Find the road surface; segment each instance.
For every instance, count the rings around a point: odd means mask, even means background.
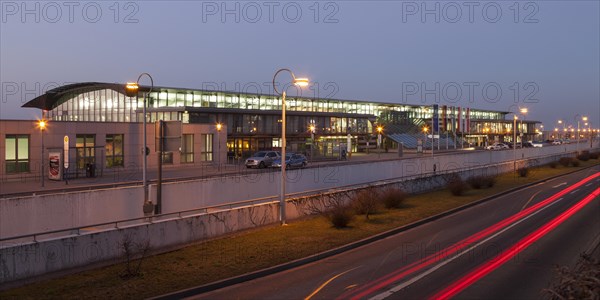
[[[540,298],[543,289],[548,287],[555,274],[555,266],[573,266],[581,253],[592,248],[600,237],[600,168],[590,169],[557,178],[495,199],[374,243],[313,263],[293,269],[193,297],[193,299],[416,299],[435,298],[482,299],[525,299]]]

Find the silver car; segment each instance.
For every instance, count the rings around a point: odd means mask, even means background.
[[[260,151],[255,153],[250,157],[251,158],[246,159],[245,164],[247,168],[257,167],[258,168],[263,168],[271,166],[274,160],[275,160],[280,157],[279,153],[275,151]]]

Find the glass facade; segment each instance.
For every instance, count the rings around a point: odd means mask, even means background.
[[[195,90],[155,88],[157,90],[146,95],[149,123],[158,120],[180,120],[186,123],[214,123],[217,113],[223,114],[232,133],[249,133],[253,131],[274,133],[278,130],[276,126],[279,116],[271,113],[281,110],[281,98],[270,95],[263,95]],[[433,110],[429,105],[388,104],[347,100],[315,99],[311,98],[289,97],[286,101],[286,111],[290,113],[290,133],[305,131],[307,125],[312,123],[333,133],[343,133],[349,129],[357,134],[362,129],[366,130],[364,125],[369,115],[396,123],[408,122],[417,119],[426,120],[432,118]],[[76,94],[71,98],[67,99],[48,112],[51,120],[110,122],[141,122],[141,113],[144,94],[140,92],[139,97],[129,97],[110,88]],[[471,109],[470,119],[504,120],[506,113]],[[457,107],[446,107],[447,118],[458,118]],[[294,116],[294,112],[310,112],[319,113],[312,116]],[[462,118],[467,118],[467,113],[464,108],[460,113]],[[244,113],[244,110],[263,111],[254,113]],[[319,114],[328,114],[336,117],[318,116]]]

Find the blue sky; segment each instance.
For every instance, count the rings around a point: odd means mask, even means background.
[[[309,77],[313,83],[312,90],[303,92],[313,96],[414,104],[438,102],[442,104],[508,111],[527,106],[530,112],[528,118],[542,121],[547,128],[555,127],[558,118],[574,124],[581,114],[590,117],[593,127],[600,127],[600,1],[545,1],[529,2],[495,1],[444,2],[438,1],[312,1],[280,2],[258,1],[199,1],[75,2],[1,1],[0,22],[0,80],[2,84],[0,119],[30,119],[40,115],[38,110],[19,108],[24,103],[50,87],[65,83],[86,81],[121,82],[135,80],[141,72],[150,72],[156,85],[197,88],[220,86],[228,90],[256,90],[257,84],[265,94],[271,92],[267,85],[278,68],[289,67],[298,75]]]

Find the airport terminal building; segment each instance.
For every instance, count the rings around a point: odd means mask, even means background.
[[[94,164],[98,169],[109,171],[120,168],[141,166],[143,140],[141,136],[143,116],[143,98],[147,99],[147,144],[153,153],[155,149],[155,121],[160,120],[181,124],[181,147],[176,151],[166,151],[162,157],[164,163],[170,166],[192,165],[211,163],[224,163],[229,159],[246,157],[258,150],[281,149],[281,98],[276,95],[207,90],[140,86],[137,97],[128,97],[122,84],[89,82],[66,85],[54,89],[26,103],[23,107],[42,109],[49,124],[42,131],[35,121],[0,121],[3,136],[0,142],[2,165],[1,178],[19,177],[36,171],[41,163],[41,152],[48,159],[50,152],[60,156],[64,147],[71,148],[65,160],[71,163],[68,172],[83,177],[87,165]],[[466,145],[479,146],[496,141],[512,142],[514,130],[512,118],[507,119],[508,112],[476,109],[467,107],[440,105],[416,105],[349,100],[287,96],[286,100],[286,137],[288,151],[311,153],[315,156],[334,157],[339,149],[349,147],[354,152],[362,152],[377,147],[378,127],[383,127],[381,148],[395,148],[399,145],[409,149],[416,149],[418,144],[431,147],[432,128],[435,139],[433,143],[460,147]],[[520,120],[517,124],[518,140],[531,140],[535,135],[536,122]],[[157,160],[149,159],[149,167],[157,166]],[[217,123],[222,124],[221,129],[217,129]],[[70,142],[65,145],[65,136]]]

